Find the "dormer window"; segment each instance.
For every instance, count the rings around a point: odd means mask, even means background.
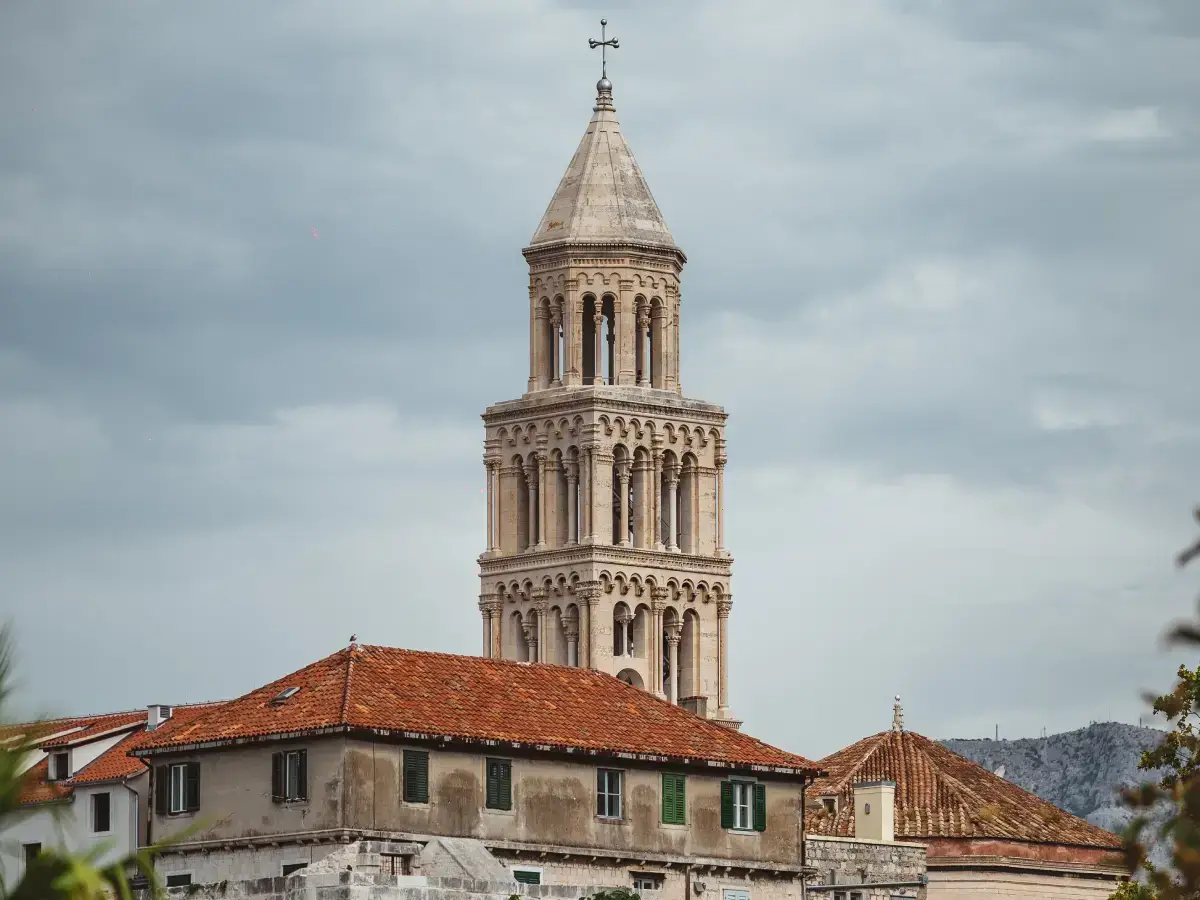
[[[824,812],[830,815],[837,815],[837,799],[834,797],[822,797],[821,802]]]
[[[282,704],[299,692],[300,688],[297,686],[291,686],[284,689],[271,700],[272,705]]]
[[[70,778],[69,755],[68,751],[59,751],[51,754],[49,764],[49,780],[54,781],[61,781]]]

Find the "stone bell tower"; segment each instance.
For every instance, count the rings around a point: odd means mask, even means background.
[[[519,399],[497,403],[485,410],[488,549],[479,557],[484,655],[595,668],[735,727],[727,700],[731,557],[723,545],[724,409],[682,396],[680,275],[687,258],[675,243],[617,122],[610,81],[602,77],[589,126],[528,246],[530,347],[528,389]]]

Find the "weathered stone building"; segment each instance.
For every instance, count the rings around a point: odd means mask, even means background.
[[[735,725],[727,698],[731,563],[723,538],[725,413],[721,406],[683,397],[681,382],[681,274],[686,258],[675,242],[615,118],[611,83],[603,77],[589,126],[524,254],[529,266],[529,377],[523,397],[490,406],[484,414],[487,481],[487,548],[479,558],[484,656],[594,667],[707,716]]]
[[[819,761],[828,774],[815,782],[808,793],[814,803],[807,822],[809,836],[847,836],[861,833],[865,810],[869,810],[884,837],[923,844],[926,849],[930,900],[982,900],[986,898],[1020,898],[1024,900],[1105,900],[1126,876],[1119,837],[1068,813],[905,727],[897,698],[892,729],[867,738]],[[864,788],[875,784],[881,792],[872,798]]]
[[[349,840],[384,839],[399,847],[389,862],[395,874],[405,874],[430,840],[440,837],[477,839],[519,879],[551,884],[639,887],[672,898],[694,897],[697,879],[716,897],[753,888],[755,900],[801,896],[804,787],[819,771],[814,764],[664,701],[606,674],[577,668],[355,645],[195,718],[193,722],[142,742],[138,751],[151,766],[151,838],[164,838],[189,825],[201,828],[159,860],[160,871],[179,884],[278,877],[321,859]]]

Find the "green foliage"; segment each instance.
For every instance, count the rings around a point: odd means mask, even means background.
[[[640,895],[632,890],[623,887],[600,890],[584,900],[640,900]]]
[[[132,900],[131,878],[138,872],[146,877],[155,896],[161,896],[161,886],[152,864],[153,855],[161,848],[145,848],[128,857],[109,864],[101,864],[100,860],[108,848],[100,846],[87,853],[70,853],[49,847],[27,865],[20,880],[11,886],[0,881],[0,900]],[[22,769],[28,756],[37,750],[38,736],[28,734],[0,745],[0,831],[7,829],[31,814],[31,808],[19,805],[22,790],[31,773]],[[0,628],[0,721],[7,721],[3,715],[12,694],[12,643],[11,626],[5,625]]]
[[[1136,813],[1124,836],[1127,863],[1150,885],[1128,884],[1112,896],[1121,900],[1194,900],[1200,896],[1200,734],[1196,731],[1200,718],[1200,666],[1193,670],[1181,665],[1177,672],[1177,683],[1171,692],[1152,699],[1153,711],[1165,717],[1172,728],[1161,746],[1143,753],[1138,768],[1165,770],[1158,783],[1147,783],[1122,791],[1123,803]],[[1200,617],[1192,621],[1176,624],[1167,634],[1168,642],[1193,648],[1200,647]],[[1146,857],[1151,840],[1158,840],[1171,849],[1171,866],[1165,870],[1154,867]],[[1200,556],[1200,539],[1178,556],[1181,568]],[[1200,508],[1195,509],[1195,517],[1200,523]]]

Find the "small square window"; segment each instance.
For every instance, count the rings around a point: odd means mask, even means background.
[[[165,879],[165,887],[175,887],[188,886],[192,884],[192,877],[190,873],[183,873],[179,874],[167,875]]]
[[[396,876],[405,876],[411,874],[410,856],[395,854],[380,854],[380,864],[381,874]]]
[[[662,889],[664,881],[664,876],[659,873],[632,872],[633,887],[634,891],[658,891]]]
[[[622,815],[622,778],[623,774],[620,770],[606,769],[597,769],[597,816],[604,818],[620,819]]]
[[[65,780],[70,777],[69,760],[69,752],[56,752],[51,755],[50,760],[50,767],[49,778],[53,781],[60,781]]]
[[[830,797],[821,798],[821,802],[825,812],[831,815],[836,815],[837,811],[837,803],[836,798]]]
[[[92,832],[97,833],[108,833],[111,829],[111,793],[103,792],[92,795],[91,800],[92,822]]]

